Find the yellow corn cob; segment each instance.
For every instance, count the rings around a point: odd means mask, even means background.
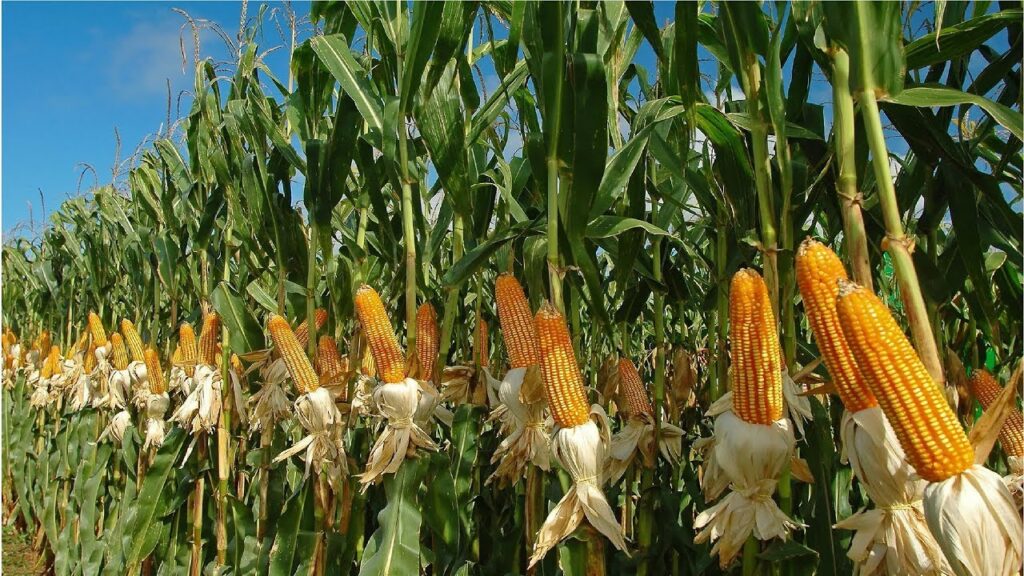
[[[475,349],[477,352],[477,361],[480,366],[485,367],[489,367],[489,327],[487,322],[482,318],[477,318],[477,340],[475,344]]]
[[[309,342],[309,334],[308,319],[302,322],[294,332],[298,341],[303,348],[306,348]],[[321,329],[326,322],[328,314],[326,310],[321,308],[315,309],[314,317],[316,325],[317,333],[319,333]]]
[[[319,386],[319,380],[303,348],[298,341],[289,324],[282,316],[271,314],[267,325],[276,349],[284,360],[286,365],[299,393],[304,394],[315,391]]]
[[[6,329],[3,334],[2,339],[2,350],[5,355],[8,354],[13,343],[11,340],[11,333],[9,329]]]
[[[811,327],[816,341],[840,398],[848,411],[855,412],[877,406],[877,400],[868,387],[855,361],[841,329],[836,308],[836,299],[838,292],[838,281],[849,279],[842,263],[833,251],[821,243],[808,238],[799,247],[796,259],[796,269],[797,281]]]
[[[536,330],[539,337],[540,361],[547,399],[555,422],[563,428],[570,428],[584,424],[590,420],[590,410],[583,384],[581,372],[575,357],[567,325],[563,316],[549,303],[545,303],[535,316]]]
[[[210,312],[204,317],[202,330],[200,334],[199,343],[196,360],[199,364],[211,365],[216,365],[216,360],[218,344],[221,328],[219,315],[215,312]]]
[[[179,326],[179,337],[178,350],[180,353],[177,362],[183,364],[183,368],[186,374],[190,377],[194,374],[194,369],[198,354],[198,347],[193,326],[186,321]]]
[[[49,350],[40,371],[40,376],[43,378],[49,378],[60,373],[58,369],[60,362],[60,348],[56,345],[52,345]]]
[[[1000,431],[999,439],[1005,453],[1009,456],[1024,457],[1024,416],[1019,409],[1013,408]],[[969,383],[972,394],[976,397],[983,408],[988,409],[990,405],[997,397],[1003,388],[988,371],[978,369],[974,371],[970,379]]]
[[[398,344],[392,325],[382,302],[377,292],[371,286],[363,285],[355,294],[355,305],[356,311],[370,346],[378,373],[385,383],[394,383],[401,382],[406,376],[406,368],[404,356]]]
[[[93,339],[93,340],[97,347],[101,347],[105,345],[107,341],[107,335],[99,317],[95,312],[90,312],[88,316],[88,323]]]
[[[144,349],[144,360],[147,370],[149,387],[152,393],[159,394],[166,392],[166,387],[161,367],[158,352],[151,347]]]
[[[334,380],[345,371],[347,362],[340,354],[336,341],[330,336],[325,335],[318,338],[318,343],[316,363],[315,367],[319,376],[321,379]]]
[[[624,401],[623,411],[628,416],[653,416],[654,412],[649,400],[646,388],[634,363],[629,358],[621,358],[618,364],[618,372],[620,384],[620,394]]]
[[[141,339],[133,323],[127,319],[122,319],[120,325],[120,329],[133,361],[144,362],[144,347]]]
[[[125,370],[128,366],[128,353],[123,340],[120,334],[115,332],[110,335],[110,341],[112,345],[112,363],[114,368],[118,370]]]
[[[910,463],[921,477],[932,482],[938,482],[962,473],[973,464],[974,451],[940,388],[934,381],[884,304],[868,290],[851,282],[840,280],[837,308],[842,329],[862,373],[892,426]]]
[[[510,274],[498,275],[495,285],[495,298],[503,337],[508,354],[511,368],[520,368],[540,364],[540,352],[536,326],[533,321],[529,303],[519,282]]]
[[[244,386],[246,382],[245,368],[240,358],[237,354],[233,353],[232,354],[229,360],[231,369],[236,375],[239,380]]]
[[[84,360],[83,369],[87,374],[92,372],[96,368],[97,362],[95,355],[95,352],[97,347],[95,343],[90,343]]]
[[[730,288],[729,323],[731,371],[734,413],[747,423],[769,425],[783,417],[781,352],[775,320],[766,286],[762,278],[755,270],[741,269],[733,277]]]
[[[427,381],[432,380],[439,351],[439,337],[436,311],[429,302],[424,302],[417,311],[417,333],[416,341],[417,355],[420,367],[420,378]]]
[[[73,344],[71,348],[69,349],[67,357],[70,358],[74,358],[78,353],[86,348],[89,336],[87,332],[81,332],[77,340]]]
[[[52,344],[50,334],[48,330],[43,330],[40,335],[37,341],[36,346],[39,351],[41,355],[46,354],[48,350],[50,350]]]

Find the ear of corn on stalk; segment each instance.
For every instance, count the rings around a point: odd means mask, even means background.
[[[305,352],[287,321],[279,315],[272,314],[269,319],[267,325],[276,349],[282,356],[299,393],[306,394],[319,388],[319,380]]]
[[[150,389],[155,394],[162,394],[166,392],[166,386],[160,363],[159,356],[156,350],[150,347],[144,350],[144,359],[147,370]]]
[[[440,342],[436,311],[429,302],[425,302],[417,309],[417,321],[416,344],[420,374],[420,379],[429,381],[433,379],[440,347]]]
[[[309,332],[308,319],[306,319],[295,329],[294,333],[297,340],[303,348],[307,348],[309,341]],[[326,323],[328,316],[327,309],[319,308],[314,311],[314,317],[317,334]]]
[[[511,274],[500,274],[495,282],[495,295],[500,325],[511,368],[519,368],[540,364],[540,351],[537,330],[527,298],[519,282]]]
[[[482,318],[478,318],[477,323],[475,349],[477,357],[477,365],[484,367],[489,367],[489,327],[487,322]]]
[[[749,423],[769,425],[783,417],[781,351],[776,324],[766,285],[759,273],[750,269],[742,269],[734,275],[731,283],[729,299],[729,325],[733,410],[740,418]]]
[[[1019,409],[1014,409],[1007,418],[999,434],[1000,443],[1008,457],[1024,458],[1024,417]],[[969,383],[972,394],[976,397],[983,408],[988,409],[1002,390],[1002,387],[990,373],[982,369],[973,371]]]
[[[974,463],[974,451],[939,387],[928,373],[889,311],[870,291],[851,282],[841,281],[837,306],[843,332],[866,379],[893,428],[908,459],[920,476],[929,482],[924,491],[924,513],[929,526],[955,574],[1011,574],[1020,569],[1023,524],[1012,496],[1000,477],[991,471]],[[992,555],[993,546],[1004,553]]]
[[[796,261],[797,281],[810,325],[833,382],[845,407],[850,413],[877,406],[878,402],[866,383],[854,359],[841,328],[836,307],[836,300],[839,290],[839,280],[847,280],[847,275],[842,263],[833,251],[819,242],[807,238],[798,249]]]
[[[221,330],[220,317],[216,312],[210,312],[204,317],[202,330],[200,334],[199,343],[196,360],[199,364],[204,364],[210,366],[216,365],[217,348]]]
[[[107,342],[107,335],[100,318],[95,312],[90,312],[88,316],[88,323],[90,331],[92,335],[94,344],[98,347],[104,346]]]
[[[112,345],[112,361],[113,367],[117,370],[125,370],[128,366],[128,352],[123,339],[119,333],[115,332],[110,335],[110,341]]]
[[[129,319],[122,319],[120,326],[120,330],[130,353],[132,361],[141,362],[145,362],[144,353],[144,346],[141,338],[134,324]]]
[[[583,385],[582,375],[574,354],[571,340],[564,317],[550,304],[546,304],[538,312],[535,319],[541,354],[541,365],[546,395],[553,417],[559,426],[567,428],[578,426],[590,421],[590,411]]]
[[[619,360],[618,367],[620,396],[623,401],[623,411],[628,417],[653,418],[654,413],[648,397],[646,388],[636,367],[630,359],[624,357]]]
[[[364,285],[357,290],[355,297],[355,309],[371,349],[378,374],[385,383],[398,383],[405,379],[406,373],[405,358],[399,346],[390,320],[378,293],[370,286]]]

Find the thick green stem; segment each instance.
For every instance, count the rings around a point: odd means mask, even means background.
[[[437,360],[437,367],[435,373],[439,379],[452,347],[452,334],[454,321],[458,306],[458,299],[462,285],[456,285],[448,288],[441,330],[439,356]],[[456,213],[453,223],[452,250],[452,262],[457,262],[462,258],[464,250],[464,221],[462,215]]]
[[[717,314],[716,322],[717,326],[716,351],[716,376],[713,380],[710,394],[709,403],[718,399],[724,391],[728,390],[728,363],[727,348],[728,326],[728,295],[729,283],[726,277],[726,267],[728,255],[727,233],[727,224],[723,206],[719,206],[719,211],[716,234],[716,276],[718,280],[716,292]]]
[[[762,89],[760,65],[754,53],[748,53],[745,59],[744,72],[741,76],[743,80],[748,112],[753,120],[751,131],[754,175],[758,202],[759,220],[764,261],[764,275],[771,299],[773,309],[778,317],[779,307],[779,285],[777,255],[778,248],[771,176],[771,161],[768,153],[767,130],[767,119],[760,105],[760,94]]]
[[[841,205],[844,227],[844,242],[854,281],[872,290],[873,284],[865,226],[861,206],[861,196],[858,191],[856,170],[854,112],[853,100],[849,88],[849,56],[844,50],[836,49],[833,53],[833,75],[834,147],[838,165],[837,191]]]
[[[758,541],[753,535],[750,535],[744,544],[743,550],[742,567],[742,576],[753,576],[757,572],[759,546]]]
[[[559,167],[558,146],[562,114],[561,105],[564,86],[563,74],[555,74],[550,77],[554,80],[553,85],[544,87],[554,93],[546,99],[553,105],[545,118],[545,130],[548,147],[546,160],[547,180],[547,259],[549,275],[551,301],[558,311],[565,312],[562,289],[562,272],[558,246],[559,194]],[[557,40],[554,53],[549,56],[559,66],[563,66],[565,46],[564,42],[563,19],[559,17],[555,25],[554,36]]]
[[[892,258],[895,273],[918,354],[935,382],[941,386],[945,383],[941,359],[929,323],[926,307],[911,254],[913,240],[905,235],[889,165],[889,158],[875,92],[876,87],[871,64],[871,40],[866,36],[870,32],[864,29],[865,21],[862,11],[867,8],[858,4],[857,16],[860,21],[860,48],[866,55],[860,59],[863,92],[861,94],[862,112],[876,180],[878,195],[886,231],[886,248]]]
[[[308,330],[307,354],[311,358],[315,358],[317,341],[316,310],[316,288],[319,277],[317,262],[317,255],[319,242],[318,225],[311,219],[309,230],[307,277],[305,290],[306,296],[306,319]]]

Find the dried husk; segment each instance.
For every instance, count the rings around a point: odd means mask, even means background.
[[[150,394],[148,369],[144,362],[132,360],[127,367],[131,383],[131,394],[132,402],[139,410],[144,409],[146,400]]]
[[[248,421],[250,431],[272,430],[278,423],[285,420],[291,416],[292,403],[288,396],[286,383],[290,377],[286,365],[282,359],[278,358],[272,362],[262,365],[260,369],[262,384],[259,390],[250,397],[247,402],[249,413]]]
[[[83,369],[78,375],[73,384],[69,389],[70,398],[69,401],[69,406],[71,410],[76,412],[81,410],[90,404],[93,397],[92,379]]]
[[[1004,482],[1009,490],[1019,510],[1024,506],[1024,458],[1016,456],[1008,456],[1007,460],[1010,471],[1010,474],[1004,476]]]
[[[41,377],[38,371],[34,371],[29,376],[27,383],[34,388],[29,400],[30,406],[34,408],[43,409],[49,405],[50,401],[49,385],[50,379]]]
[[[539,370],[524,367],[509,370],[498,386],[498,400],[505,409],[503,413],[507,416],[509,432],[492,455],[491,464],[498,462],[497,470],[486,480],[485,485],[497,480],[500,487],[513,484],[525,475],[528,464],[533,464],[545,471],[550,470],[550,450],[548,436],[548,427],[545,415],[545,403],[541,402],[525,405],[521,402],[520,392],[526,378],[540,378]]]
[[[623,533],[601,488],[603,484],[602,468],[609,439],[607,416],[601,406],[595,405],[591,407],[591,421],[571,428],[556,428],[552,435],[552,454],[573,479],[573,485],[548,515],[535,540],[534,549],[528,567],[533,566],[563,539],[573,533],[585,517],[594,528],[608,538],[616,548],[628,553]]]
[[[132,391],[131,375],[128,369],[123,370],[112,370],[108,379],[108,383],[106,394],[103,399],[104,404],[112,410],[123,410]]]
[[[178,393],[186,397],[191,394],[194,380],[193,376],[189,376],[183,368],[178,366],[172,366],[170,372],[168,382],[168,391]]]
[[[273,462],[279,462],[304,451],[305,477],[309,476],[311,469],[325,476],[333,490],[340,491],[344,477],[348,475],[347,458],[343,443],[344,422],[329,391],[323,388],[319,388],[311,392],[300,396],[295,402],[295,411],[297,418],[307,433],[300,441],[277,456]]]
[[[1024,527],[1018,508],[1003,480],[998,474],[980,465],[975,465],[964,472],[941,482],[928,483],[924,491],[924,510],[928,525],[935,536],[956,576],[1008,576],[1020,573],[1022,561],[1022,534]]]
[[[146,419],[146,435],[144,445],[144,449],[148,449],[151,447],[159,448],[163,444],[165,437],[165,426],[164,417],[170,405],[170,400],[167,392],[159,394],[150,394],[146,399],[145,405]]]
[[[812,412],[809,398],[801,394],[804,391],[794,381],[787,371],[783,369],[782,374],[782,379],[783,383],[782,388],[784,401],[789,418],[796,428],[800,436],[804,436],[804,422],[812,420]]]
[[[673,349],[671,364],[671,373],[669,378],[668,411],[671,421],[678,421],[683,409],[696,403],[696,396],[693,390],[697,379],[692,360],[688,352],[680,346]]]
[[[790,420],[783,418],[769,425],[746,423],[731,411],[731,394],[725,394],[709,411],[717,414],[714,427],[714,441],[706,448],[712,451],[714,474],[705,473],[705,494],[708,498],[721,493],[723,480],[728,479],[731,490],[722,500],[700,514],[695,521],[694,528],[701,530],[695,538],[696,543],[716,541],[711,552],[718,555],[721,567],[730,565],[751,533],[759,540],[786,539],[790,530],[802,526],[786,516],[772,499],[779,477],[792,458],[795,447],[795,438]]]
[[[98,438],[97,442],[101,442],[109,436],[115,444],[121,444],[124,434],[128,427],[132,426],[131,415],[126,410],[122,409],[113,416],[107,426]]]
[[[420,394],[417,407],[414,416],[415,421],[423,430],[430,430],[433,422],[435,419],[446,426],[451,427],[453,420],[454,414],[441,405],[442,395],[431,382],[424,380],[415,380],[418,384],[420,390]]]
[[[184,427],[189,428],[193,435],[201,431],[210,431],[218,424],[222,407],[222,376],[221,371],[210,365],[200,364],[196,366],[193,381],[194,387],[182,404],[170,418]]]
[[[413,419],[421,402],[422,391],[419,383],[415,379],[407,378],[400,383],[379,383],[373,394],[374,403],[382,416],[386,419],[386,425],[376,441],[369,455],[365,472],[358,477],[364,492],[372,484],[380,480],[384,474],[392,474],[396,472],[409,454],[414,454],[417,447],[432,450],[439,449],[434,441]]]
[[[908,574],[933,575],[952,573],[942,552],[927,526],[921,500],[925,485],[909,464],[894,431],[878,406],[852,413],[844,412],[840,430],[844,460],[848,459],[855,475],[864,487],[875,507],[869,510],[863,510],[837,523],[834,527],[856,531],[847,555],[853,561],[858,575],[866,576]]]
[[[621,430],[612,437],[604,475],[607,481],[613,484],[618,482],[639,453],[641,456],[643,465],[648,468],[654,468],[656,450],[672,466],[676,465],[681,457],[683,430],[666,422],[662,422],[659,430],[660,442],[655,450],[655,433],[653,420],[648,416],[630,416]]]

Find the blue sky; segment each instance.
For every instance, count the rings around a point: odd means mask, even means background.
[[[191,31],[181,29],[185,19],[171,9],[179,6],[194,17],[217,21],[233,38],[238,29],[241,4],[234,2],[3,2],[2,7],[3,225],[4,233],[29,218],[29,202],[37,224],[42,212],[40,190],[48,212],[77,190],[83,162],[96,168],[100,184],[110,182],[116,149],[115,127],[120,132],[122,160],[128,157],[139,143],[159,130],[167,116],[167,84],[170,80],[175,108],[179,93],[191,87]],[[201,34],[202,55],[224,60],[228,54],[226,46],[211,30]],[[276,27],[268,22],[259,41],[263,48],[283,44]],[[271,65],[287,77],[286,51],[281,49],[279,58],[270,57]],[[189,63],[183,74],[179,39],[184,38]],[[93,185],[94,178],[89,172],[82,181],[83,191]],[[308,15],[308,3],[296,3],[295,8],[300,15]],[[251,3],[249,16],[255,18],[258,4]],[[188,96],[184,97],[182,111],[187,110]]]

